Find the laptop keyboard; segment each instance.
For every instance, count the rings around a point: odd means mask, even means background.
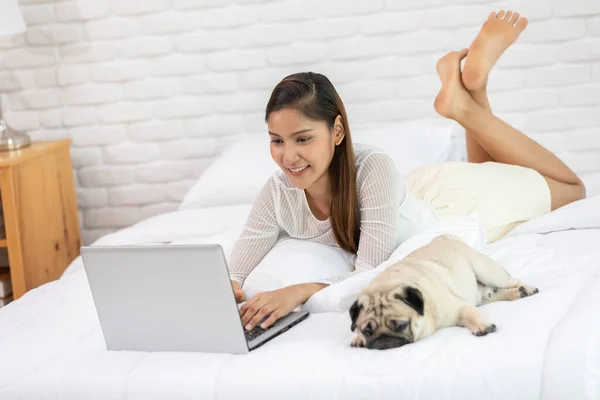
[[[251,331],[244,330],[245,336],[248,342],[254,339],[265,332],[270,330],[271,329],[276,325],[274,324],[265,329],[261,328],[260,325],[256,325]]]

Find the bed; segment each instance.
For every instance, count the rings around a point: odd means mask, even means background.
[[[600,320],[598,316],[600,293],[600,195],[577,202],[520,226],[503,239],[485,247],[486,252],[505,266],[509,272],[539,288],[540,294],[514,302],[493,303],[482,307],[483,313],[499,327],[496,333],[478,339],[462,328],[447,328],[424,340],[398,349],[379,351],[351,348],[350,318],[342,305],[332,299],[340,298],[334,285],[324,290],[320,300],[306,303],[312,313],[306,321],[247,355],[186,353],[107,352],[81,260],[75,259],[60,279],[33,290],[0,311],[0,399],[240,399],[530,399],[600,399]],[[221,243],[228,254],[252,205],[249,201],[208,203],[195,186],[177,211],[152,217],[99,239],[95,244],[188,243]],[[251,190],[245,194],[252,199]]]

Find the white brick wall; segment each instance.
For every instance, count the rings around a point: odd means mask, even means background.
[[[488,13],[499,8],[517,9],[531,20],[528,29],[504,56],[490,79],[490,100],[496,113],[553,151],[585,178],[590,193],[600,193],[600,4],[599,0],[509,1],[461,0],[276,0],[20,0],[29,30],[0,43],[0,85],[9,124],[28,131],[37,139],[73,138],[72,150],[84,243],[155,214],[174,210],[196,179],[227,142],[238,133],[264,131],[263,111],[272,87],[288,73],[306,70],[322,71],[334,82],[346,104],[352,125],[425,118],[440,121],[431,106],[440,84],[435,74],[435,61],[446,51],[468,46]]]

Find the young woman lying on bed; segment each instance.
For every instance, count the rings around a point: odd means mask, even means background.
[[[576,174],[550,152],[494,115],[491,111],[486,92],[488,74],[498,59],[526,27],[528,21],[517,13],[501,11],[490,15],[469,49],[447,53],[438,61],[437,70],[442,85],[433,105],[436,112],[459,123],[466,131],[468,163],[450,163],[422,168],[403,178],[399,176],[392,159],[381,150],[353,144],[343,103],[329,80],[319,73],[297,73],[284,78],[274,89],[266,108],[266,121],[269,129],[271,155],[282,170],[268,180],[252,208],[245,227],[234,247],[230,262],[232,282],[238,302],[246,301],[242,286],[245,279],[283,235],[340,247],[356,256],[355,273],[376,267],[387,259],[404,240],[436,223],[439,219],[475,213],[482,221],[488,241],[496,240],[518,224],[585,197],[585,187]],[[327,281],[294,285],[256,295],[240,308],[245,329],[251,329],[266,317],[261,327],[267,327],[305,302],[315,293],[331,283],[346,278],[338,277]],[[466,57],[462,72],[459,64]]]

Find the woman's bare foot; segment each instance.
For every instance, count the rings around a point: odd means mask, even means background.
[[[528,22],[526,18],[522,17],[516,12],[502,10],[497,13],[491,13],[487,20],[483,25],[478,34],[470,46],[468,56],[465,62],[462,73],[462,78],[465,88],[470,91],[480,90],[486,85],[488,74],[499,58],[510,45],[515,42],[521,33],[526,27]]]
[[[434,102],[434,107],[437,113],[445,117],[459,121],[466,110],[479,107],[465,88],[461,80],[460,69],[460,62],[467,54],[467,48],[460,51],[455,51],[448,53],[439,60],[436,66],[437,72],[442,84],[442,86]]]

